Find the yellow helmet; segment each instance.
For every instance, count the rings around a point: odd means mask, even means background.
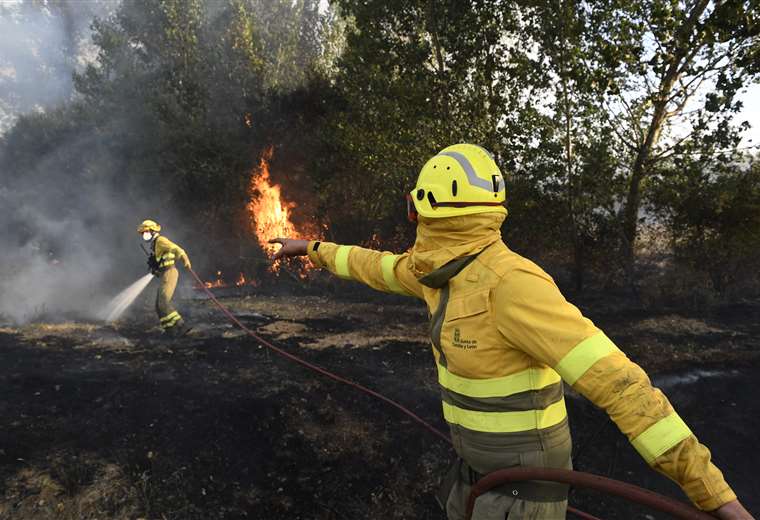
[[[504,179],[491,154],[482,147],[471,144],[456,144],[446,148],[430,159],[421,170],[414,189],[408,194],[417,213],[425,217],[440,218],[488,212],[496,212],[507,213],[504,205],[506,194]]]
[[[151,232],[160,232],[161,226],[156,222],[152,220],[145,220],[138,226],[137,231],[138,233],[142,233],[150,231]]]

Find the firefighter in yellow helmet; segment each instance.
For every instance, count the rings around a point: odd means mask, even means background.
[[[471,486],[482,476],[502,468],[518,466],[571,468],[571,440],[563,392],[563,381],[605,410],[648,464],[677,482],[696,506],[724,519],[752,519],[712,461],[709,450],[699,442],[660,390],[653,387],[644,371],[632,361],[598,328],[562,296],[552,278],[534,263],[510,250],[501,239],[500,228],[506,216],[504,179],[492,156],[483,148],[469,144],[458,144],[443,149],[423,166],[414,189],[407,195],[410,218],[418,223],[414,247],[402,255],[331,243],[280,238],[271,241],[283,245],[274,258],[307,254],[313,262],[342,278],[361,282],[379,290],[422,298],[429,308],[432,349],[437,368],[443,411],[459,459],[448,474],[437,498],[451,520],[462,520]],[[472,519],[478,520],[555,519],[566,517],[567,486],[545,482],[529,482],[509,485],[478,498]]]
[[[150,242],[150,249],[151,253],[148,262],[151,272],[161,280],[157,293],[155,307],[163,331],[174,336],[180,336],[185,334],[190,330],[179,313],[173,305],[172,300],[177,285],[179,274],[174,262],[181,260],[186,269],[191,269],[191,264],[189,258],[183,249],[165,237],[160,235],[161,226],[153,220],[145,220],[138,226],[137,231],[146,242]]]

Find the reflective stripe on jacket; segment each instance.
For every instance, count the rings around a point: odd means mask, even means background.
[[[605,410],[649,465],[676,481],[698,507],[710,511],[736,498],[719,469],[711,462],[709,450],[698,441],[661,392],[652,386],[646,374],[574,306],[565,300],[549,275],[530,261],[509,250],[499,238],[453,275],[440,284],[430,282],[431,276],[453,264],[449,261],[421,277],[407,253],[400,255],[322,242],[316,251],[314,241],[307,247],[311,261],[343,278],[356,280],[382,291],[415,296],[424,299],[431,313],[431,336],[443,401],[443,414],[450,426],[457,451],[474,469],[484,474],[497,468],[483,466],[489,456],[496,467],[500,450],[525,450],[560,445],[569,439],[561,379]]]
[[[167,238],[159,235],[153,242],[153,252],[159,264],[159,268],[164,269],[174,266],[176,260],[181,260],[187,256],[185,251]]]

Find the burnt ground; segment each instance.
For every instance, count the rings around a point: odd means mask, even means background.
[[[0,519],[38,520],[109,519],[292,519],[337,520],[372,519],[442,519],[432,495],[453,454],[445,444],[390,407],[278,357],[229,325],[208,301],[185,299],[181,308],[197,328],[183,340],[164,339],[157,331],[147,296],[115,327],[81,321],[48,322],[0,328]],[[760,513],[760,453],[755,449],[760,425],[757,334],[760,330],[760,303],[724,307],[706,318],[595,303],[587,313],[662,386],[692,429],[711,449],[715,459],[752,511]],[[425,335],[426,310],[418,305],[390,297],[365,303],[312,296],[252,296],[223,299],[245,323],[286,350],[390,396],[443,430],[432,359]],[[575,444],[575,468],[645,485],[674,497],[683,497],[675,486],[646,467],[604,414],[572,394],[568,399]],[[571,504],[605,519],[666,518],[600,495],[573,491]]]

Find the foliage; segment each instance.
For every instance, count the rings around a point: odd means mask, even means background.
[[[264,149],[283,140],[284,130],[297,134],[307,123],[290,105],[298,106],[299,95],[327,65],[327,52],[321,40],[330,36],[327,24],[332,12],[320,14],[317,0],[288,1],[236,0],[209,3],[198,0],[138,0],[122,3],[112,15],[94,20],[91,33],[98,58],[74,76],[75,99],[62,107],[24,116],[3,138],[0,181],[10,194],[39,192],[40,197],[57,198],[54,205],[41,204],[37,212],[53,211],[59,216],[78,214],[119,230],[125,225],[124,208],[138,221],[146,211],[157,219],[186,220],[185,228],[212,238],[209,248],[222,247],[215,239],[228,240],[245,233],[238,224],[246,201],[249,174]],[[91,203],[96,191],[118,193],[118,207]],[[236,246],[230,240],[223,247]],[[38,199],[16,196],[27,201]]]
[[[734,161],[716,162],[707,170],[702,160],[687,156],[675,162],[672,169],[664,174],[655,186],[655,196],[663,218],[668,222],[671,232],[671,238],[677,261],[694,270],[703,271],[708,275],[714,290],[722,294],[738,285],[745,287],[759,282],[756,270],[746,268],[760,262],[760,164],[757,157],[736,157]]]
[[[569,0],[384,0],[334,0],[327,10],[316,0],[133,0],[93,22],[91,34],[98,59],[74,76],[75,97],[62,105],[21,117],[0,144],[1,198],[22,191],[65,196],[46,210],[64,214],[82,210],[95,188],[117,190],[125,203],[187,218],[188,228],[227,242],[214,247],[235,248],[247,232],[242,217],[250,172],[265,148],[275,145],[274,166],[289,172],[285,189],[298,196],[315,197],[319,220],[330,224],[328,238],[340,241],[409,244],[415,229],[405,222],[404,198],[426,158],[454,142],[475,142],[493,151],[508,180],[508,217],[504,230],[511,247],[569,272],[578,291],[590,280],[626,280],[635,290],[641,221],[651,217],[666,225],[672,249],[681,265],[707,272],[716,290],[723,291],[737,280],[740,265],[756,255],[757,165],[748,166],[735,153],[746,125],[735,123],[740,89],[758,78],[759,14],[755,0],[671,2],[663,0],[592,2]],[[2,210],[19,229],[29,226],[11,200]],[[55,2],[50,16],[67,16],[67,10]],[[104,216],[100,207],[85,214],[93,221]],[[106,220],[116,222],[119,210],[115,207]],[[23,5],[33,11],[41,6],[31,0]]]

